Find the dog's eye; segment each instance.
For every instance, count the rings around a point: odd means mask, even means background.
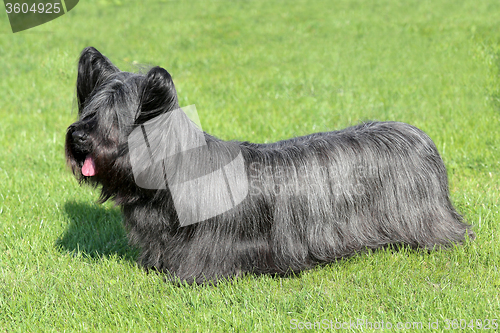
[[[84,122],[83,127],[81,130],[88,133],[90,131],[95,127],[96,123],[96,121],[94,115],[86,117],[85,118],[81,120]]]

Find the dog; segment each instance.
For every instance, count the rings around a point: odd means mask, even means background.
[[[121,208],[130,242],[140,249],[139,264],[147,269],[164,273],[171,280],[197,284],[235,278],[243,274],[266,274],[286,276],[368,250],[394,245],[431,250],[449,247],[475,237],[472,228],[454,208],[450,200],[446,168],[434,143],[424,132],[408,124],[397,122],[368,122],[337,131],[313,134],[267,144],[221,140],[202,131],[179,107],[177,94],[171,75],[161,67],[153,67],[146,73],[121,72],[111,61],[93,47],[82,50],[78,66],[77,88],[78,120],[67,129],[65,149],[68,164],[79,181],[101,187],[100,203],[112,198]]]

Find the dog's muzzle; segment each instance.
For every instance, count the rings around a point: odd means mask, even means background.
[[[78,130],[76,131],[74,131],[71,135],[74,142],[75,143],[80,144],[84,144],[88,136],[84,131]]]

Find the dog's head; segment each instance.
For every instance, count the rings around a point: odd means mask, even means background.
[[[78,120],[68,127],[66,138],[66,155],[68,163],[76,177],[82,182],[86,182],[96,185],[101,184],[104,188],[100,199],[104,201],[116,194],[124,186],[133,186],[132,173],[128,158],[127,137],[135,127],[161,114],[178,108],[177,94],[171,76],[164,68],[154,67],[146,74],[139,74],[120,71],[112,62],[93,47],[87,47],[81,54],[78,66],[77,88]]]

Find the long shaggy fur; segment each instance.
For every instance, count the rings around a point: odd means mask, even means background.
[[[101,201],[113,199],[121,206],[131,242],[141,248],[139,263],[147,268],[152,268],[189,283],[211,281],[247,272],[256,273],[286,274],[310,268],[319,263],[327,263],[367,249],[375,249],[391,244],[404,244],[430,250],[451,245],[474,237],[471,227],[465,224],[450,202],[446,169],[433,142],[424,132],[410,125],[396,122],[370,122],[339,131],[313,134],[269,144],[257,144],[245,142],[225,142],[205,133],[208,149],[215,153],[238,146],[244,159],[250,192],[243,202],[226,212],[202,222],[180,227],[170,190],[146,190],[136,185],[129,159],[127,138],[134,128],[157,116],[178,108],[177,96],[172,79],[165,69],[155,67],[145,74],[123,73],[93,47],[82,51],[78,68],[77,90],[79,120],[68,128],[66,142],[67,160],[78,180],[102,186]],[[95,165],[96,175],[82,176],[82,167],[90,155]],[[197,169],[197,162],[189,166]]]

